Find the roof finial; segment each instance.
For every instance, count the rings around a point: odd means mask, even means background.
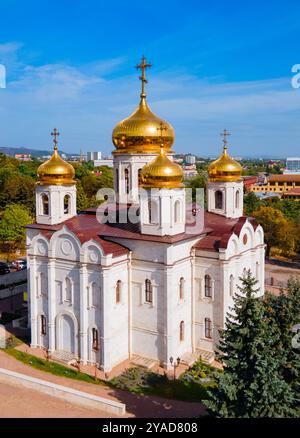
[[[227,146],[228,142],[227,137],[231,135],[231,133],[229,133],[225,128],[224,130],[220,135],[223,137],[224,151],[227,151]]]
[[[55,137],[54,138],[53,141],[54,145],[54,149],[56,152],[58,148],[57,147],[57,142],[58,144],[57,138],[60,134],[56,128],[54,128],[53,133],[52,131],[51,136]]]
[[[157,131],[160,131],[160,137],[161,141],[160,150],[161,156],[164,152],[164,149],[163,134],[164,131],[167,131],[167,127],[164,125],[162,121],[161,121],[158,128],[157,127]]]
[[[145,72],[147,68],[151,68],[152,66],[151,64],[146,62],[146,60],[145,56],[142,56],[141,63],[137,65],[136,64],[136,68],[141,70],[141,76],[138,78],[140,79],[142,83],[141,98],[145,98],[146,97],[145,90],[145,83],[147,83],[148,82],[145,76]]]

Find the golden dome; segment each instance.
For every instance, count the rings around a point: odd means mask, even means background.
[[[144,71],[152,65],[146,63],[146,60],[143,56],[141,64],[136,67],[142,70],[142,74],[140,78],[142,85],[141,100],[136,110],[127,118],[118,123],[113,130],[112,137],[113,143],[116,148],[113,154],[134,153],[146,153],[155,154],[159,153],[160,148],[162,141],[167,152],[170,152],[175,137],[173,127],[167,122],[155,115],[151,110],[146,100],[145,87],[146,80]]]
[[[37,171],[38,179],[37,184],[42,185],[67,185],[76,184],[76,181],[74,179],[75,175],[75,171],[73,166],[62,159],[58,152],[57,145],[56,136],[59,135],[55,129],[53,134],[55,138],[54,141],[54,150],[53,154],[49,160],[40,165]]]
[[[168,158],[163,147],[161,147],[160,154],[151,162],[143,167],[141,174],[141,186],[144,188],[179,188],[183,187],[183,172],[181,167],[176,163],[175,163]]]
[[[241,180],[242,168],[240,164],[231,157],[228,153],[226,144],[225,143],[222,154],[217,160],[210,164],[208,169],[209,181],[214,182],[236,182]]]

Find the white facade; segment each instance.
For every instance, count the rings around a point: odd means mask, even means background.
[[[37,185],[36,190],[36,217],[37,223],[51,225],[58,224],[76,215],[77,214],[76,207],[76,184],[72,185]]]
[[[243,181],[239,182],[209,182],[207,190],[208,192],[208,211],[217,214],[224,216],[227,218],[240,218],[243,214]]]
[[[98,152],[93,151],[89,151],[88,153],[87,151],[87,161],[91,161],[100,160],[102,159],[102,152],[96,151]]]

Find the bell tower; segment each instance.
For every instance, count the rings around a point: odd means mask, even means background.
[[[55,128],[52,133],[54,144],[54,151],[50,159],[44,163],[40,165],[37,171],[38,177],[36,188],[36,222],[42,224],[53,225],[61,223],[77,214],[76,207],[76,190],[75,171],[72,165],[62,159],[58,152],[57,139],[59,133]]]
[[[210,164],[208,171],[209,178],[207,191],[208,201],[208,211],[217,214],[230,218],[238,218],[243,216],[243,192],[242,169],[241,165],[228,154],[227,137],[231,134],[225,129],[221,136],[223,136],[223,153],[217,160]]]

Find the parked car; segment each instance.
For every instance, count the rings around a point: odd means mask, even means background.
[[[19,259],[12,262],[12,267],[18,271],[25,270],[23,269],[27,269],[27,260],[25,259]]]
[[[0,263],[0,275],[2,275],[10,273],[10,269],[7,263],[1,262]]]

